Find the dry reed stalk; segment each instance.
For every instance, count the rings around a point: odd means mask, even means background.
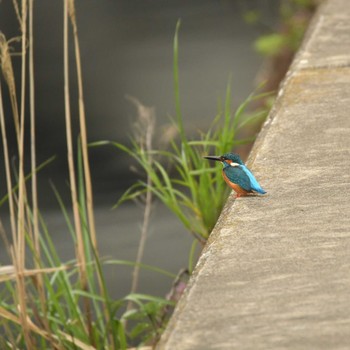
[[[27,295],[26,296],[25,282],[23,273],[25,268],[25,228],[24,224],[25,220],[25,212],[26,194],[25,187],[24,164],[24,131],[25,109],[26,70],[26,46],[27,24],[27,0],[22,0],[22,5],[21,9],[22,13],[21,22],[22,46],[21,61],[22,61],[21,76],[21,104],[19,145],[18,149],[19,157],[19,179],[18,202],[17,238],[17,245],[13,250],[13,259],[16,272],[16,284],[19,307],[19,312],[21,324],[25,341],[29,349],[33,347],[27,320],[28,321],[26,301]]]
[[[7,190],[9,201],[10,216],[11,228],[12,233],[15,237],[16,227],[15,210],[12,189],[12,183],[10,165],[8,147],[8,143],[7,139],[5,119],[3,105],[2,91],[0,82],[0,122],[1,132],[3,147],[5,167]]]
[[[19,23],[21,24],[22,20],[20,12],[19,7],[17,0],[12,0],[16,15]]]
[[[10,41],[19,40],[19,38],[15,38],[10,40],[7,40],[4,34],[0,32],[0,57],[2,73],[8,88],[14,121],[16,137],[17,139],[18,150],[20,150],[20,145],[21,143],[19,113],[17,99],[16,86],[14,73],[10,51]],[[5,160],[5,164],[7,175],[7,185],[11,184],[10,191],[8,188],[8,193],[10,200],[11,222],[11,227],[13,243],[16,248],[18,245],[18,226],[12,223],[15,219],[16,215],[15,206],[11,204],[11,198],[13,198],[10,168],[10,163],[8,159],[9,154],[6,150]],[[4,147],[4,153],[7,146],[5,118],[3,118],[2,124],[3,144],[6,143]],[[15,11],[19,13],[17,2],[13,1],[15,6],[17,6]],[[3,109],[2,107],[2,116],[4,117]],[[20,22],[21,27],[22,29],[22,22]],[[21,39],[23,42],[23,35]],[[23,63],[22,68],[23,70]]]
[[[83,92],[82,74],[81,61],[80,48],[78,36],[78,31],[76,19],[75,5],[74,0],[68,0],[68,13],[73,30],[74,45],[77,75],[78,89],[79,120],[81,141],[81,145],[83,162],[85,186],[86,206],[87,204],[88,224],[89,232],[93,248],[95,255],[98,255],[98,246],[97,242],[95,222],[93,202],[93,194],[88,152],[87,133],[86,123],[85,108]],[[98,282],[100,291],[103,292],[104,289],[100,274],[97,274]],[[105,316],[108,323],[111,321],[107,310],[104,310]],[[112,344],[114,342],[113,337],[109,337]]]
[[[4,34],[0,32],[0,54],[1,68],[6,83],[8,87],[12,110],[13,115],[18,148],[20,150],[21,139],[19,115],[15,79],[9,45],[11,41],[18,40],[18,38],[12,39],[7,41]],[[4,148],[4,154],[8,193],[11,219],[11,230],[13,243],[15,247],[18,247],[18,232],[19,228],[16,223],[16,215],[14,195],[12,191],[12,184],[7,140],[5,120],[2,103],[2,93],[1,95],[1,118],[2,136]],[[18,18],[20,19],[18,5],[16,1],[13,1]],[[23,44],[23,34],[22,37],[22,48]],[[22,22],[20,21],[21,29],[22,27]],[[17,208],[18,206],[18,200],[17,202]],[[17,221],[19,218],[17,215]],[[22,68],[23,70],[23,63]]]
[[[71,123],[70,102],[69,79],[68,32],[68,0],[64,0],[64,75],[65,110],[67,144],[68,152],[67,156],[68,160],[69,173],[70,183],[71,197],[73,208],[74,221],[77,240],[76,254],[79,265],[79,269],[82,289],[86,291],[88,290],[87,278],[86,259],[80,214],[79,213],[79,207],[77,197],[77,188],[75,176],[75,172],[73,151],[72,130]],[[84,297],[84,302],[90,337],[92,337],[90,304],[88,299]]]
[[[30,105],[30,119],[31,125],[30,129],[31,141],[31,160],[32,182],[32,198],[33,218],[34,240],[35,248],[38,260],[40,260],[39,228],[38,209],[37,184],[36,162],[35,123],[35,99],[34,76],[34,67],[33,32],[33,0],[29,0],[29,83]]]
[[[136,106],[138,113],[138,119],[135,125],[136,140],[140,146],[141,149],[148,153],[148,162],[152,165],[152,157],[151,153],[152,149],[152,143],[155,126],[155,113],[153,108],[150,108],[143,105],[135,98],[130,96],[126,97]],[[151,189],[152,183],[151,177],[147,174],[146,184],[147,182],[147,187],[145,199],[145,206],[141,231],[137,254],[135,267],[134,267],[132,275],[132,283],[130,293],[135,293],[138,288],[140,268],[144,253],[146,241],[148,235],[150,219],[152,207],[152,197],[153,197]],[[132,301],[129,301],[127,305],[127,310],[132,309]]]
[[[11,41],[16,41],[20,38],[15,38],[7,41],[6,36],[2,33],[0,33],[0,50],[1,56],[0,54],[1,67],[4,78],[9,90],[9,92],[14,120],[16,134],[18,146],[20,144],[19,135],[19,116],[17,98],[15,81],[13,68],[10,51],[10,47],[9,45]]]
[[[62,265],[58,267],[47,268],[35,269],[25,269],[23,272],[23,276],[26,277],[32,277],[41,274],[47,274],[54,273],[60,271],[64,271],[76,267],[76,265]],[[16,277],[16,270],[14,265],[9,265],[7,266],[1,266],[0,269],[0,283],[5,281],[14,280]]]
[[[33,30],[33,4],[34,0],[29,0],[29,83],[30,105],[30,120],[31,158],[32,182],[32,199],[33,221],[33,232],[35,256],[35,265],[38,270],[40,267],[41,256],[40,245],[39,218],[38,207],[37,184],[36,159],[36,145],[35,141],[36,139],[35,135],[36,131],[35,124],[35,96],[34,73],[34,50],[33,43],[34,39]],[[41,307],[44,314],[46,314],[47,309],[46,304],[46,299],[45,295],[43,277],[41,273],[36,274],[36,284],[38,291]],[[47,331],[50,329],[46,316],[41,319]]]
[[[78,89],[79,120],[82,152],[84,177],[85,183],[85,193],[87,209],[89,234],[91,239],[93,249],[95,255],[98,255],[98,246],[96,234],[96,230],[94,213],[92,185],[89,161],[88,150],[87,135],[86,120],[82,78],[81,58],[77,24],[76,19],[75,4],[75,0],[68,0],[68,13],[73,30],[74,45],[77,75]],[[100,291],[103,293],[104,289],[100,274],[97,274],[98,282]],[[107,324],[111,322],[110,316],[106,308],[104,310],[105,317]],[[110,343],[116,345],[114,343],[114,339],[110,334],[109,339]]]
[[[77,74],[79,101],[79,116],[82,150],[84,171],[86,191],[87,208],[88,214],[89,225],[89,229],[93,246],[97,254],[98,253],[97,246],[97,241],[96,234],[94,213],[93,206],[93,197],[92,186],[89,162],[88,154],[87,135],[86,126],[85,109],[83,91],[81,61],[80,49],[78,37],[78,33],[75,13],[75,9],[74,0],[69,0],[69,8],[68,6],[69,15],[73,29],[74,41],[76,64]]]

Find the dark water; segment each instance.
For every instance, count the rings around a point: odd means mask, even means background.
[[[252,50],[252,42],[259,34],[254,27],[246,25],[242,19],[242,12],[249,8],[259,8],[270,22],[274,20],[277,1],[171,1],[143,1],[80,0],[76,1],[83,70],[84,86],[89,141],[114,140],[127,143],[131,125],[136,117],[136,110],[125,98],[126,94],[134,96],[147,106],[155,106],[159,127],[169,122],[169,115],[174,115],[172,67],[172,43],[177,20],[181,18],[179,63],[182,108],[186,130],[191,134],[208,126],[216,114],[218,98],[223,98],[228,80],[231,74],[234,104],[240,101],[253,90],[255,76],[263,60]],[[63,94],[62,1],[35,0],[35,56],[37,134],[38,162],[42,161],[55,154],[57,160],[40,173],[40,200],[42,211],[57,247],[64,259],[71,259],[73,252],[72,243],[67,238],[67,227],[58,209],[49,181],[54,182],[67,202],[68,197]],[[129,169],[130,161],[125,155],[110,148],[106,147],[90,150],[96,209],[98,238],[101,254],[118,259],[135,259],[142,215],[142,211],[130,204],[115,211],[109,210],[120,194],[135,179]],[[146,247],[145,262],[176,272],[186,265],[191,238],[178,221],[159,204],[153,215],[151,234]],[[0,29],[9,38],[18,34],[18,26],[10,0],[0,2]],[[120,296],[128,291],[129,270],[107,267],[109,286]],[[145,272],[142,276],[142,291],[162,295],[170,287],[170,281],[166,278],[155,278],[154,273]],[[76,89],[73,49],[71,55],[72,93]],[[5,193],[5,177],[0,172],[1,196]],[[0,208],[1,219],[7,221],[6,209]],[[19,60],[14,58],[15,69],[19,75]],[[77,126],[77,108],[73,105],[73,114]],[[11,140],[11,153],[15,153],[15,141]],[[0,259],[4,261],[4,252],[0,249]],[[5,108],[9,116],[9,104]]]

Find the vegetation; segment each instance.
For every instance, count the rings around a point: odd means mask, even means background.
[[[185,132],[180,103],[178,61],[178,35],[180,24],[178,21],[174,41],[174,64],[173,68],[176,109],[176,118],[172,119],[173,126],[177,131],[179,140],[171,140],[168,149],[154,149],[149,146],[145,148],[145,142],[139,142],[140,138],[131,138],[131,148],[117,142],[104,141],[93,143],[92,146],[99,146],[109,144],[126,153],[137,162],[147,176],[147,181],[140,180],[128,189],[120,199],[116,206],[126,201],[140,197],[147,193],[151,193],[163,203],[176,216],[195,239],[190,255],[189,264],[189,271],[192,270],[194,255],[193,255],[197,242],[204,244],[215,224],[230,191],[222,179],[221,172],[212,166],[208,161],[203,159],[203,155],[214,154],[220,155],[233,150],[236,146],[252,142],[254,137],[246,139],[237,139],[238,132],[244,127],[266,117],[267,112],[265,108],[249,113],[247,111],[248,104],[270,94],[251,94],[233,113],[231,105],[231,94],[230,83],[227,87],[226,96],[223,107],[219,104],[218,112],[210,128],[205,132],[199,132],[197,138],[189,139]],[[154,125],[154,116],[151,121],[148,117],[148,125]],[[138,129],[146,130],[145,126]],[[143,110],[148,109],[142,105]]]
[[[246,22],[258,28],[260,34],[253,44],[256,51],[260,54],[265,57],[265,62],[258,76],[261,81],[266,81],[264,88],[265,91],[277,91],[279,84],[284,77],[293,59],[294,55],[301,44],[305,32],[308,26],[310,20],[318,5],[323,0],[280,0],[276,5],[278,12],[278,21],[276,26],[272,27],[265,23],[262,12],[255,9],[248,10],[243,14]],[[271,101],[267,100],[267,105],[271,104]]]
[[[258,100],[268,94],[252,94],[233,113],[231,105],[231,89],[228,83],[224,102],[219,104],[217,114],[208,131],[187,137],[181,111],[178,63],[178,38],[180,22],[177,26],[174,41],[174,86],[176,106],[176,115],[172,122],[178,137],[169,139],[166,147],[155,147],[153,140],[156,126],[154,112],[131,97],[140,112],[137,131],[129,147],[117,142],[103,141],[95,143],[90,146],[113,145],[119,151],[125,152],[137,162],[145,174],[145,180],[140,180],[125,192],[117,205],[131,199],[143,198],[145,205],[144,217],[139,250],[136,262],[102,259],[99,254],[93,207],[92,188],[89,165],[80,54],[74,0],[64,0],[64,64],[65,114],[71,201],[73,218],[63,203],[57,190],[53,188],[70,232],[75,249],[75,258],[67,262],[62,262],[55,248],[44,220],[41,215],[37,197],[37,172],[51,160],[37,166],[36,157],[33,34],[33,0],[22,0],[20,5],[13,0],[21,31],[20,38],[8,39],[0,32],[0,60],[2,76],[10,98],[17,140],[18,162],[14,167],[10,167],[10,156],[7,139],[10,132],[4,113],[2,87],[0,83],[0,125],[6,175],[7,195],[0,201],[0,205],[8,204],[11,226],[11,241],[9,243],[0,220],[0,231],[12,262],[9,266],[0,266],[0,345],[0,349],[126,349],[133,344],[144,344],[153,345],[159,338],[179,293],[182,274],[175,276],[159,268],[143,265],[142,258],[149,222],[152,201],[156,198],[165,204],[179,219],[195,239],[190,254],[188,271],[192,271],[197,243],[204,244],[216,222],[229,192],[222,179],[220,172],[203,159],[203,155],[224,153],[239,145],[251,142],[253,138],[241,139],[237,136],[239,131],[251,123],[264,118],[267,112],[263,109],[248,112],[249,104]],[[116,301],[111,297],[105,283],[104,268],[108,264],[128,265],[134,267],[133,284],[130,294]],[[166,275],[175,282],[171,295],[166,299],[137,293],[137,282],[140,267]],[[71,97],[69,81],[68,45],[69,27],[72,32],[76,64],[80,134],[76,146],[72,137]],[[26,176],[24,144],[27,93],[29,95],[31,167]],[[14,40],[21,41],[21,82],[16,81],[12,66],[11,44]]]
[[[73,211],[72,220],[58,193],[54,189],[70,232],[75,250],[75,260],[62,262],[54,246],[47,228],[39,210],[37,195],[37,171],[46,164],[36,164],[33,39],[33,0],[23,0],[20,6],[14,1],[22,37],[8,40],[1,32],[0,37],[0,59],[2,76],[9,93],[17,140],[18,164],[11,169],[8,142],[8,136],[11,132],[4,114],[2,89],[0,84],[0,122],[6,174],[7,195],[0,201],[9,205],[12,238],[9,243],[1,223],[0,231],[13,264],[0,267],[0,349],[125,349],[133,342],[151,342],[158,338],[168,316],[168,309],[174,305],[172,301],[146,295],[132,293],[119,300],[112,300],[106,287],[103,270],[105,264],[136,265],[132,262],[113,260],[102,260],[99,255],[95,230],[92,191],[89,166],[79,46],[74,4],[74,0],[64,0],[64,73],[66,130],[71,199]],[[78,141],[78,155],[74,156],[75,147],[72,136],[71,97],[69,84],[68,47],[68,37],[69,23],[73,33],[76,64],[80,129],[80,137]],[[26,176],[24,167],[25,161],[24,143],[26,110],[25,103],[27,92],[30,100],[30,126],[31,167],[30,174]],[[15,40],[21,42],[20,58],[22,63],[21,78],[18,90],[12,65],[11,43]],[[149,266],[141,266],[173,278],[177,277],[163,270]],[[133,308],[126,311],[127,302],[132,302]],[[128,332],[125,327],[126,320],[130,320]],[[31,183],[31,191],[28,190],[26,181]]]

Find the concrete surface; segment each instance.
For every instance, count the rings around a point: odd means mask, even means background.
[[[249,163],[259,181],[268,192],[266,196],[247,198],[229,199],[202,255],[184,296],[181,300],[157,349],[166,350],[255,349],[350,349],[350,4],[348,0],[331,0],[321,6],[309,30],[305,41],[281,89],[276,103],[254,147]]]

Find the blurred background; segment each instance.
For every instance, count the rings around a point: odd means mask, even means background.
[[[206,129],[216,115],[218,99],[223,99],[228,81],[231,76],[234,105],[238,105],[256,86],[256,78],[264,60],[253,47],[254,41],[265,31],[275,27],[280,19],[280,0],[162,0],[76,0],[77,19],[82,59],[83,78],[89,142],[103,140],[113,140],[127,144],[133,123],[137,116],[135,107],[124,96],[132,95],[144,104],[156,108],[157,126],[168,125],[170,116],[175,115],[173,81],[173,40],[176,23],[180,18],[179,49],[180,90],[185,127],[189,134]],[[55,154],[55,160],[39,173],[39,206],[63,260],[68,260],[75,255],[66,225],[52,190],[50,182],[57,187],[65,202],[69,205],[69,198],[64,115],[63,76],[63,10],[62,1],[35,0],[34,5],[34,38],[37,135],[37,160],[39,164]],[[91,148],[90,156],[95,202],[98,240],[101,255],[120,259],[135,260],[142,219],[142,209],[131,203],[124,205],[116,210],[110,210],[124,190],[135,181],[136,175],[130,171],[130,160],[122,153],[108,147]],[[152,218],[151,231],[146,248],[144,262],[175,272],[187,265],[188,255],[192,239],[178,221],[159,204],[155,204]],[[2,0],[0,4],[0,29],[8,39],[19,35],[19,26],[11,0]],[[167,277],[156,276],[153,272],[141,271],[141,292],[163,295],[169,290],[171,283]],[[125,295],[128,291],[131,278],[129,268],[110,267],[108,273],[108,284],[115,295]],[[71,63],[72,93],[75,93],[75,61],[71,46]],[[5,176],[2,167],[0,173],[0,198],[6,194]],[[0,209],[1,218],[5,224],[9,221],[5,204]],[[258,13],[264,21],[258,26],[246,22],[254,22],[254,13]],[[20,60],[13,57],[16,75],[20,74]],[[10,140],[11,154],[16,155],[16,143],[14,138]],[[7,260],[5,251],[0,247],[0,261],[4,264]],[[4,100],[9,101],[5,85],[2,80]],[[11,116],[9,104],[4,106],[6,115]],[[73,115],[78,124],[77,109],[72,108]],[[13,43],[14,52],[20,50],[19,44]],[[7,121],[10,130],[12,117]]]

